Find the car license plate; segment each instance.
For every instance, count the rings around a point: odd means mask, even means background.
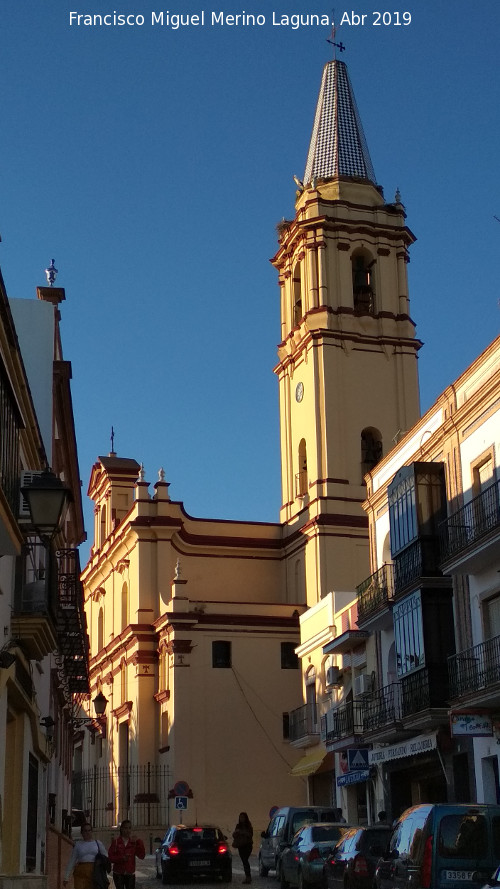
[[[194,867],[202,867],[211,865],[209,860],[193,860],[189,862],[189,866]]]
[[[474,871],[445,870],[443,875],[445,880],[449,881],[464,882],[473,880]]]

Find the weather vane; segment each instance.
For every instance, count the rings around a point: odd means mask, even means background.
[[[330,36],[327,40],[333,47],[333,58],[336,59],[336,48],[338,48],[341,53],[345,50],[345,46],[341,41],[337,42],[335,41],[336,33],[338,29],[335,25],[335,20],[334,22],[335,15],[335,11],[333,8],[332,13],[332,27]]]

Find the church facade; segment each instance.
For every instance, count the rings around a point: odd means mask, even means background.
[[[371,576],[385,577],[402,558],[394,540],[380,530],[391,510],[386,501],[424,474],[433,490],[446,491],[439,520],[462,500],[463,489],[445,481],[441,434],[422,450],[417,361],[420,344],[411,317],[406,268],[413,237],[399,193],[388,203],[376,181],[346,65],[335,59],[324,68],[304,178],[298,184],[294,217],[278,225],[278,249],[272,261],[278,272],[281,306],[277,374],[280,400],[282,503],[279,523],[253,523],[193,518],[170,497],[163,469],[152,486],[138,461],[111,453],[96,460],[88,491],[95,507],[94,544],[83,577],[91,650],[90,671],[92,694],[102,692],[108,703],[105,717],[82,737],[76,751],[77,802],[102,830],[113,827],[126,815],[151,831],[175,820],[214,821],[229,832],[240,810],[246,810],[255,826],[263,830],[273,806],[309,803],[341,805],[351,822],[373,821],[378,807],[389,807],[386,779],[373,752],[398,740],[419,739],[426,718],[433,726],[431,769],[417,791],[408,777],[399,805],[430,792],[447,715],[445,689],[436,703],[417,695],[422,671],[442,670],[456,650],[454,628],[458,606],[471,613],[469,601],[442,567],[418,587],[420,575],[382,606],[371,611],[365,607],[377,585]],[[418,655],[394,641],[399,617],[418,600],[413,612],[444,628]],[[380,725],[393,684],[417,710]],[[453,759],[445,767],[443,796],[454,798]],[[375,483],[378,466],[384,466],[383,491]],[[364,750],[352,769],[349,750]],[[415,541],[404,540],[401,553]]]

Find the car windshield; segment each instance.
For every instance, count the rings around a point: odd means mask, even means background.
[[[336,841],[342,836],[342,828],[331,825],[319,825],[313,827],[311,833],[313,842],[317,842]]]
[[[488,847],[487,824],[485,816],[476,812],[468,812],[464,814],[454,814],[443,817],[440,823],[438,844],[439,854],[445,858],[458,858],[475,859],[486,856]]]

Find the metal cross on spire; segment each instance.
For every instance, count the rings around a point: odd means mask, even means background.
[[[338,28],[335,24],[334,17],[335,19],[335,12],[333,8],[332,13],[332,27],[330,37],[325,39],[333,46],[333,59],[336,60],[336,48],[338,48],[341,54],[345,50],[345,45],[340,41],[336,43],[335,39]]]
[[[110,437],[111,441],[111,454],[115,454],[114,445],[114,439],[115,435],[114,428],[115,427],[111,426],[111,433]]]

